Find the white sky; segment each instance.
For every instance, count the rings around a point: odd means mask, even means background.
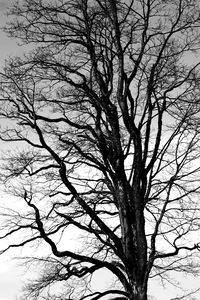
[[[0,256],[0,300],[15,300],[19,290],[22,286],[22,271],[16,267],[16,262],[11,260],[8,254],[4,254],[6,255]],[[0,69],[2,68],[4,60],[9,55],[14,55],[17,51],[17,46],[16,41],[9,39],[4,32],[0,29]],[[5,24],[6,18],[5,14],[6,8],[12,0],[0,0],[0,27],[1,27]],[[0,201],[2,196],[0,194]]]
[[[16,267],[16,262],[10,260],[9,254],[5,254],[4,256],[0,256],[0,300],[16,300],[18,294],[19,296],[19,291],[22,286],[23,280],[22,271]],[[0,70],[2,68],[4,60],[8,55],[12,55],[21,52],[17,46],[16,41],[9,39],[0,28]],[[169,288],[164,293],[159,286],[154,285],[151,289],[154,289],[155,299],[169,300],[172,296]],[[12,0],[0,0],[0,27],[1,27],[5,24],[6,18],[4,14],[7,7]],[[191,281],[188,281],[188,279],[184,279],[186,288],[191,286]],[[198,278],[195,285],[198,287]],[[173,297],[175,297],[174,293]],[[1,194],[0,199],[1,201]]]
[[[7,37],[5,33],[4,34],[1,28],[0,30],[0,66],[2,67],[3,62],[7,55],[11,54],[14,52],[12,51],[16,49],[16,41],[12,40]],[[5,13],[7,5],[12,1],[10,0],[0,0],[0,27],[1,27],[5,24],[6,18]]]

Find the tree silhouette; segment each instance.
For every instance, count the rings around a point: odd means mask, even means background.
[[[19,38],[21,43],[30,45],[30,50],[22,58],[16,57],[7,60],[1,79],[1,101],[0,105],[1,127],[1,141],[16,143],[16,149],[4,153],[1,178],[8,192],[14,194],[24,209],[12,207],[2,213],[2,239],[8,239],[8,245],[1,252],[40,241],[50,246],[52,256],[36,259],[44,264],[44,271],[40,278],[28,285],[26,299],[42,299],[49,287],[58,282],[68,282],[64,293],[64,299],[98,300],[108,297],[133,300],[147,300],[147,287],[156,275],[164,281],[172,271],[193,273],[198,271],[199,241],[198,237],[200,216],[198,206],[200,169],[199,134],[199,64],[198,60],[200,13],[198,1],[180,0],[163,1],[159,0],[102,0],[47,1],[39,0],[25,0],[21,3],[14,4],[10,11],[12,19],[5,30],[12,37]],[[93,291],[89,284],[93,275],[106,268],[117,281],[116,286],[103,291]],[[74,232],[78,237],[76,247],[70,248],[69,235]],[[61,299],[63,296],[48,294],[48,299]]]

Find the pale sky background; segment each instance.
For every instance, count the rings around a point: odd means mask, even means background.
[[[16,300],[20,289],[23,285],[22,270],[16,267],[16,261],[11,261],[9,253],[4,255],[0,257],[0,300]],[[3,32],[1,28],[5,23],[6,19],[5,12],[6,12],[6,8],[12,0],[0,0],[0,69],[2,68],[5,59],[8,55],[12,55],[19,52],[18,45],[17,47],[16,41],[9,39]],[[0,201],[2,197],[0,194]],[[1,249],[1,242],[0,247]]]
[[[4,59],[9,55],[14,54],[14,53],[16,49],[16,41],[9,39],[6,35],[2,30],[1,27],[5,24],[6,20],[5,11],[6,13],[6,8],[11,2],[11,0],[0,0],[0,66],[2,67]]]
[[[23,284],[23,273],[21,269],[16,267],[16,261],[11,261],[9,253],[4,255],[0,257],[0,300],[18,300],[19,291]],[[4,60],[8,55],[12,55],[21,53],[24,49],[19,49],[17,45],[15,40],[12,40],[7,37],[5,33],[0,29],[0,69],[2,68]],[[164,291],[159,286],[154,284],[150,290],[154,290],[155,298],[157,300],[169,300],[177,294],[173,294],[173,289],[168,289]],[[12,0],[0,0],[0,28],[5,24],[6,18],[4,14],[6,10],[6,8]],[[183,278],[185,288],[190,288],[194,286],[199,287],[199,277],[194,281],[192,281],[187,278]],[[101,279],[102,273],[96,280],[96,284],[99,284]],[[0,199],[1,201],[1,194]],[[1,242],[0,247],[1,249]]]

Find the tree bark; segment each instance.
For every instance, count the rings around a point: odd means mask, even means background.
[[[133,289],[133,293],[130,297],[130,300],[147,300],[147,289],[142,287],[139,287],[138,284],[136,289],[134,285]]]

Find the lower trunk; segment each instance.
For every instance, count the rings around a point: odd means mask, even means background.
[[[132,296],[129,298],[127,299],[130,300],[147,300],[147,296],[145,292],[145,294],[141,292],[142,293],[137,293],[137,296],[136,294]]]
[[[131,297],[130,300],[147,300],[147,294],[142,292],[139,292],[139,294],[138,292],[136,296],[136,294]]]
[[[132,286],[132,290],[131,292],[128,300],[145,300],[149,299],[147,297],[147,288],[142,287],[138,286],[135,286],[135,283],[133,287]]]

